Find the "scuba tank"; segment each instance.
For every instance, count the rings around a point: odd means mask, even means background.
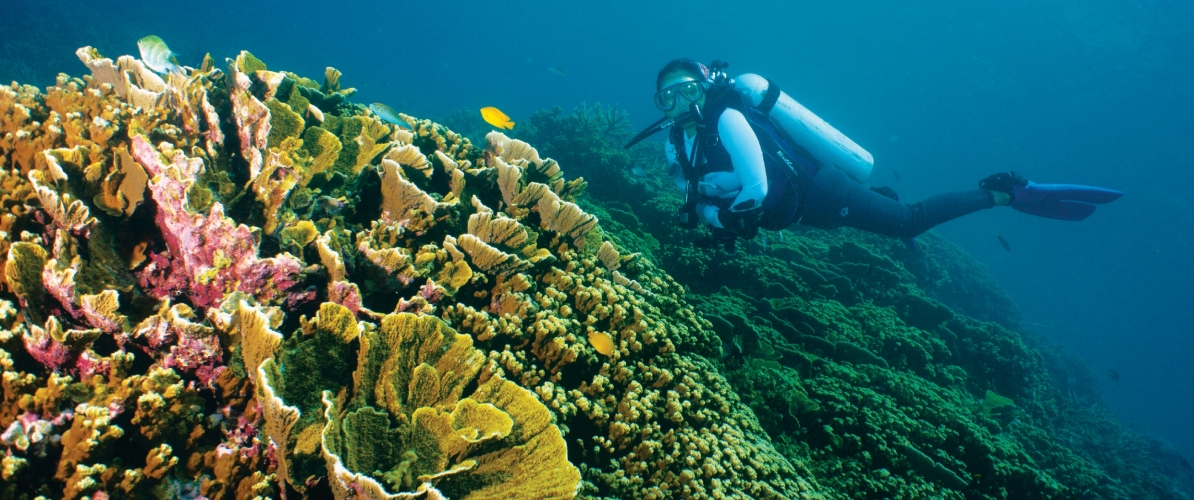
[[[739,76],[733,80],[734,89],[750,98],[752,104],[769,115],[798,145],[804,148],[823,165],[832,165],[842,170],[855,180],[861,182],[869,176],[873,167],[873,158],[870,153],[776,87],[767,79],[758,75],[747,73]],[[771,99],[775,99],[769,110],[764,104]]]
[[[753,228],[780,229],[789,225],[799,212],[803,195],[811,177],[823,166],[832,166],[840,169],[859,182],[869,176],[873,166],[873,156],[764,78],[753,74],[743,74],[735,81],[726,74],[728,63],[716,60],[708,67],[689,60],[676,60],[689,72],[701,82],[705,94],[695,101],[689,101],[689,111],[671,118],[665,115],[632,138],[624,147],[628,149],[658,132],[695,123],[698,130],[691,155],[680,154],[677,158],[686,180],[685,201],[678,214],[680,227],[691,228],[698,226],[699,179],[706,166],[706,147],[714,147],[719,143],[715,131],[712,138],[715,142],[706,145],[706,128],[717,123],[707,123],[705,114],[698,102],[708,106],[718,117],[728,106],[742,112],[760,142],[770,188],[762,203],[763,212]],[[737,233],[721,230],[722,235],[714,238],[726,245],[725,251],[732,254]],[[718,164],[728,161],[723,147],[717,154],[721,155]],[[743,236],[750,238],[755,232],[744,232]]]
[[[750,103],[771,118],[775,124],[784,130],[797,145],[805,149],[820,165],[832,165],[842,170],[855,180],[861,182],[869,176],[873,167],[873,158],[871,154],[826,122],[793,99],[765,78],[754,74],[744,74],[731,81],[724,71],[729,64],[715,60],[712,65],[711,85],[728,87],[750,99]],[[665,117],[649,126],[634,137],[625,145],[626,150],[656,133],[676,125],[676,121]],[[685,117],[677,120],[692,119]]]

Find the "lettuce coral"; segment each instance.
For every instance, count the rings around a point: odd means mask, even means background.
[[[428,482],[445,495],[464,498],[523,497],[534,494],[549,498],[573,496],[580,478],[579,471],[566,460],[566,445],[548,410],[530,392],[496,374],[490,374],[466,397],[464,390],[473,383],[486,361],[484,353],[472,347],[471,337],[457,334],[436,318],[405,313],[384,317],[379,326],[362,331],[354,392],[341,401],[326,389],[322,394],[327,423],[323,431],[324,452],[344,458],[342,463],[328,463],[334,491],[351,489],[371,482],[363,478],[351,479],[337,474],[338,468],[366,472],[381,471],[380,478],[391,491],[411,490]]]

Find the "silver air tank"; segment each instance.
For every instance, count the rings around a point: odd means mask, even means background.
[[[873,158],[871,154],[782,91],[769,116],[790,135],[795,142],[805,149],[824,165],[832,165],[842,170],[856,180],[861,182],[869,176],[873,167]],[[760,105],[768,87],[768,81],[759,75],[747,73],[734,78],[734,88],[750,97],[755,106]]]

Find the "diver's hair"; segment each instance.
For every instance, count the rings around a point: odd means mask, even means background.
[[[688,73],[704,82],[712,82],[712,75],[709,69],[704,65],[696,61],[685,58],[679,58],[669,62],[661,69],[657,75],[656,87],[658,92],[663,82],[663,79],[666,75],[674,72],[681,71]]]

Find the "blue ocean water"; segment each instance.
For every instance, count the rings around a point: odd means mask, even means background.
[[[189,66],[209,51],[218,61],[246,48],[272,66],[314,76],[330,65],[344,72],[344,84],[359,88],[359,102],[383,101],[401,112],[434,119],[458,110],[497,106],[517,121],[542,108],[599,102],[627,109],[635,125],[646,125],[658,116],[650,101],[656,69],[674,57],[730,60],[732,72],[761,72],[874,154],[877,168],[868,183],[893,186],[905,199],[916,200],[942,191],[971,188],[982,176],[1013,169],[1036,181],[1084,183],[1120,189],[1128,195],[1079,224],[1034,218],[1008,210],[992,210],[947,223],[936,230],[982,261],[1014,298],[1031,330],[1084,359],[1098,373],[1119,373],[1103,379],[1103,394],[1123,419],[1176,445],[1186,457],[1194,457],[1194,169],[1194,3],[1176,0],[1129,1],[1067,0],[988,2],[850,0],[835,2],[592,2],[292,2],[267,6],[222,0],[100,3],[6,0],[0,8],[0,79],[50,85],[55,73],[84,74],[73,50],[91,44],[108,56],[136,53],[136,40],[150,33],[162,36]],[[1010,253],[1000,246],[996,233],[1010,242]]]

